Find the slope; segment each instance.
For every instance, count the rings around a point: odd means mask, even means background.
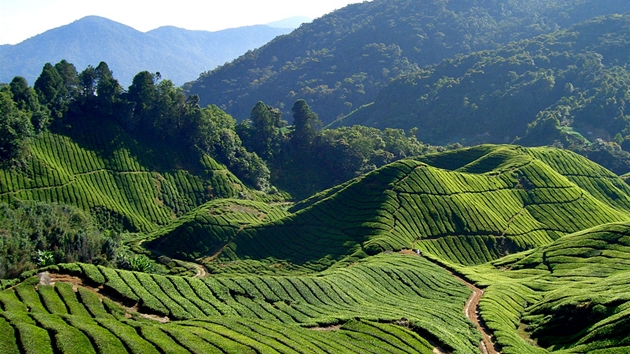
[[[3,167],[0,171],[0,200],[10,202],[14,200],[32,200],[63,203],[77,206],[95,215],[107,228],[143,231],[153,230],[159,225],[164,225],[205,202],[218,197],[232,197],[248,192],[241,182],[224,167],[206,155],[197,156],[159,144],[142,143],[133,139],[118,126],[111,122],[92,123],[92,129],[67,135],[47,132],[32,141],[29,146],[29,157],[21,168]]]
[[[418,128],[418,139],[435,144],[462,142],[468,144],[517,142],[532,145],[551,144],[555,141],[569,147],[598,139],[611,142],[616,134],[620,134],[617,143],[622,143],[629,115],[626,105],[630,84],[630,41],[627,34],[630,30],[630,8],[626,8],[626,15],[614,15],[584,22],[566,29],[508,45],[496,50],[481,52],[446,60],[439,64],[393,82],[381,91],[373,104],[365,107],[336,122],[333,126],[358,124],[379,127]]]
[[[91,65],[95,66],[102,61],[107,62],[123,86],[129,86],[135,74],[141,71],[160,72],[163,77],[171,80],[179,85],[196,77],[199,73],[216,67],[266,43],[275,37],[292,31],[287,28],[274,28],[262,25],[245,27],[214,32],[200,31],[191,31],[173,27],[163,27],[144,33],[119,23],[96,16],[89,16],[64,26],[53,29],[14,45],[0,45],[0,82],[10,82],[14,76],[23,76],[32,84],[39,75],[42,67],[46,62],[55,63],[64,59],[81,68]]]
[[[630,268],[628,262],[630,226],[627,222],[603,225],[563,237],[548,245],[531,251],[510,256],[486,265],[461,270],[467,275],[488,288],[480,306],[489,327],[494,330],[497,340],[502,344],[505,353],[546,352],[542,349],[575,353],[594,352],[626,352],[629,347],[627,328],[629,317],[628,278]]]
[[[214,277],[202,279],[154,275],[112,269],[83,264],[60,265],[48,269],[53,286],[34,277],[10,289],[0,292],[0,325],[2,329],[0,340],[3,348],[65,353],[80,350],[120,352],[298,352],[303,353],[377,351],[408,353],[431,353],[433,348],[428,339],[446,350],[472,354],[479,339],[461,310],[470,292],[467,287],[438,266],[419,257],[392,254],[377,256],[360,262],[351,268],[328,271],[312,276],[260,277],[251,275]]]
[[[494,48],[498,45],[554,31],[600,15],[625,12],[629,10],[627,2],[622,0],[558,0],[548,1],[526,0],[499,1],[493,0],[422,0],[377,0],[351,5],[304,25],[290,34],[276,39],[264,46],[210,72],[204,73],[195,81],[184,86],[190,93],[199,95],[203,104],[216,104],[239,120],[248,117],[251,109],[259,100],[282,109],[286,114],[297,99],[304,98],[326,124],[374,100],[380,89],[394,78],[417,71],[419,67],[438,63],[442,59],[481,50]]]
[[[207,264],[215,272],[258,272],[262,273],[311,272],[354,262],[358,258],[384,251],[416,248],[441,259],[458,264],[479,264],[516,252],[551,243],[562,236],[604,223],[628,220],[630,207],[630,188],[612,173],[574,153],[546,148],[527,149],[514,146],[486,145],[423,157],[419,160],[404,160],[391,164],[296,205],[290,215],[271,221],[231,227],[232,233],[218,238],[231,240],[216,259]],[[177,234],[162,233],[160,244],[173,246],[161,248],[155,245],[157,251],[169,254],[176,251]],[[196,225],[190,222],[193,234]],[[204,256],[211,256],[219,247]]]

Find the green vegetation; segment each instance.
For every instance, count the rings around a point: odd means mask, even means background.
[[[184,352],[203,351],[355,352],[359,351],[432,352],[435,347],[462,353],[475,352],[481,336],[462,311],[471,292],[469,287],[445,269],[444,265],[486,288],[480,304],[481,315],[503,353],[544,352],[549,349],[582,352],[604,349],[619,350],[626,345],[628,248],[630,244],[630,187],[611,172],[575,153],[551,148],[484,145],[400,160],[291,206],[236,199],[213,200],[152,233],[142,245],[164,255],[203,261],[210,275],[195,278],[128,271],[91,264],[61,264],[49,268],[52,285],[39,284],[39,277],[31,278],[0,292],[0,325],[9,329],[2,337],[8,347],[25,348],[25,339],[56,352],[71,352],[87,344],[96,351]],[[421,255],[394,251],[418,249]],[[63,283],[72,275],[77,285]]]
[[[399,78],[380,91],[374,103],[338,120],[333,126],[361,124],[381,128],[385,127],[407,129],[418,127],[417,139],[433,144],[462,143],[467,144],[515,142],[524,145],[553,145],[573,150],[620,174],[630,171],[630,156],[628,152],[629,114],[627,109],[630,75],[628,63],[630,21],[628,13],[596,18],[556,32],[509,44],[492,51],[484,51],[445,60],[436,65],[424,68],[416,73]]]
[[[288,117],[294,101],[303,98],[318,112],[322,121],[326,124],[376,100],[384,86],[401,76],[416,73],[424,66],[436,64],[442,60],[483,50],[494,49],[498,46],[565,28],[596,16],[629,12],[625,0],[515,0],[498,3],[493,0],[444,1],[440,0],[376,0],[351,5],[302,26],[288,35],[276,38],[268,44],[214,70],[201,74],[197,80],[183,86],[189,93],[199,95],[201,104],[216,104],[238,119],[247,118],[252,107],[260,100],[279,108]],[[398,127],[392,116],[397,110],[391,110],[377,117],[380,127]],[[403,91],[402,95],[386,102],[401,109],[409,106],[412,101],[406,99],[408,93]],[[495,75],[505,75],[508,71],[497,71]],[[420,125],[416,123],[405,130]],[[444,102],[454,103],[448,99]]]
[[[603,225],[562,237],[551,244],[525,253],[515,255],[481,266],[461,270],[478,281],[489,285],[481,302],[481,307],[488,326],[494,330],[498,340],[503,343],[504,352],[515,353],[533,352],[532,342],[546,349],[580,353],[601,350],[624,352],[627,348],[627,332],[623,329],[628,323],[628,237],[630,229],[628,223],[615,223]]]
[[[478,338],[461,311],[468,294],[467,288],[438,266],[419,257],[400,255],[383,255],[360,261],[353,268],[331,270],[309,277],[274,277],[262,276],[221,277],[205,280],[170,277],[125,271],[117,271],[120,277],[140,298],[118,298],[119,302],[139,301],[143,313],[127,312],[131,316],[114,319],[119,311],[127,311],[115,304],[103,307],[94,291],[78,286],[79,296],[72,296],[72,287],[63,283],[34,288],[33,282],[0,293],[0,299],[8,327],[19,329],[18,323],[41,326],[49,331],[38,333],[41,341],[48,339],[62,352],[76,351],[91,340],[99,351],[124,347],[132,351],[150,352],[166,348],[177,350],[224,348],[237,353],[244,350],[318,352],[333,348],[346,352],[373,346],[398,352],[431,352],[432,347],[424,337],[436,341],[444,347],[467,352]],[[157,299],[166,308],[170,323],[160,323],[144,317],[157,312],[145,305]],[[219,316],[215,309],[228,305],[236,311]],[[328,330],[312,330],[307,327],[339,325]],[[200,287],[218,296],[204,297]],[[99,266],[107,278],[113,271]],[[58,287],[65,296],[57,296],[54,290]],[[69,314],[64,305],[75,310]],[[39,294],[43,302],[35,302]],[[49,305],[54,297],[56,306]],[[394,325],[398,320],[405,326]]]
[[[75,207],[64,205],[36,202],[17,202],[15,209],[5,203],[0,203],[0,227],[3,236],[0,240],[0,278],[13,278],[19,276],[22,272],[43,266],[47,266],[60,262],[94,262],[102,264],[114,264],[118,249],[116,237],[107,235],[98,228],[97,223],[90,215]]]
[[[628,220],[630,204],[630,188],[612,173],[573,153],[547,148],[524,149],[519,147],[483,145],[478,147],[428,155],[416,160],[400,160],[296,205],[290,210],[292,214],[270,222],[234,227],[220,239],[233,239],[214,262],[207,263],[216,272],[242,271],[272,273],[299,270],[305,272],[324,269],[339,261],[351,263],[357,258],[381,252],[415,248],[449,261],[461,264],[479,264],[516,252],[547,244],[564,235],[605,223]],[[162,247],[161,252],[171,252]]]
[[[493,346],[502,353],[543,353],[624,352],[630,348],[627,329],[630,322],[630,186],[615,173],[624,170],[627,121],[628,14],[616,14],[571,25],[589,15],[619,11],[619,0],[531,1],[437,1],[378,0],[349,6],[203,77],[188,89],[221,90],[216,100],[235,95],[223,108],[240,109],[242,95],[257,100],[248,118],[239,123],[216,105],[200,106],[201,99],[146,71],[138,73],[125,91],[104,62],[79,72],[68,61],[45,65],[32,89],[19,77],[0,87],[1,130],[7,132],[0,144],[0,279],[0,303],[0,352],[19,353],[127,352],[148,353],[336,352],[471,353]],[[319,112],[329,122],[342,94],[344,110],[377,99],[337,123],[366,122],[386,129],[357,126],[321,129],[320,117],[308,104],[331,103]],[[441,148],[421,143],[416,137],[442,142],[513,141],[551,144],[557,147],[529,147],[487,144],[463,148],[459,142]],[[285,84],[302,91],[271,100],[279,109],[259,101],[264,95],[242,88],[252,85],[268,94],[281,94]],[[408,59],[430,61],[481,48],[488,49],[420,69]],[[293,125],[282,120],[283,100],[292,100]],[[613,172],[584,157],[593,154],[616,168]],[[246,85],[240,76],[225,77],[234,68],[248,71]],[[266,58],[280,44],[283,55]],[[355,22],[350,26],[336,17],[344,15]],[[335,33],[320,41],[321,31]],[[319,101],[307,96],[320,91]],[[395,34],[399,44],[388,43]],[[221,84],[207,86],[219,77]]]

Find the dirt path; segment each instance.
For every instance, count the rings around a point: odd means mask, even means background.
[[[189,263],[193,265],[194,265],[197,270],[197,272],[194,278],[203,278],[208,276],[208,272],[205,266],[202,265],[197,263]]]
[[[456,275],[452,275],[471,289],[473,292],[468,299],[464,308],[463,311],[468,319],[474,323],[481,334],[483,338],[479,346],[480,350],[485,354],[494,354],[499,353],[495,346],[491,332],[485,325],[479,313],[479,302],[485,292],[477,287]]]
[[[493,341],[493,336],[491,332],[483,322],[479,312],[479,303],[484,293],[484,291],[457,275],[446,269],[450,273],[458,280],[472,290],[472,293],[466,302],[463,311],[467,318],[473,322],[482,336],[482,340],[479,345],[479,349],[485,354],[496,354],[500,353]],[[410,250],[404,250],[399,253],[419,256],[421,256]],[[439,353],[440,352],[439,348],[436,348],[435,353]]]
[[[144,318],[156,321],[162,323],[166,323],[170,321],[169,317],[143,313],[139,310],[139,303],[131,307],[104,295],[99,291],[103,289],[103,285],[97,288],[89,286],[84,283],[82,278],[65,274],[43,272],[36,275],[41,279],[39,285],[54,285],[59,282],[69,283],[72,284],[74,293],[78,291],[78,287],[81,287],[93,292],[98,296],[101,301],[106,297],[120,306],[128,312],[124,315],[128,318],[132,318],[131,314],[134,313]]]

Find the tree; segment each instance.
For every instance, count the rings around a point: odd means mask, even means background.
[[[95,68],[88,64],[88,67],[81,72],[78,76],[78,96],[80,105],[84,107],[84,108],[93,104],[93,102],[96,92],[96,73]]]
[[[61,77],[65,88],[66,95],[62,99],[65,104],[69,106],[72,101],[76,99],[79,90],[78,86],[79,84],[79,80],[78,73],[75,66],[65,60],[62,60],[54,66],[57,71]]]
[[[252,125],[248,127],[249,131],[247,134],[248,138],[247,146],[252,150],[265,159],[269,160],[278,154],[284,137],[281,129],[286,125],[286,121],[282,120],[282,113],[277,109],[267,105],[262,102],[258,102],[253,108],[250,117]]]
[[[17,76],[11,82],[9,86],[15,103],[18,109],[28,116],[36,134],[45,129],[49,123],[50,119],[50,113],[48,109],[40,104],[37,95],[33,89],[29,87],[27,82],[23,77]]]
[[[51,112],[54,118],[61,118],[68,107],[64,105],[63,97],[67,95],[63,80],[63,79],[52,64],[46,63],[43,68],[42,72],[36,81],[35,80],[34,88],[38,95],[40,102],[47,105]]]
[[[133,130],[137,129],[139,125],[142,125],[144,129],[151,128],[153,125],[151,121],[151,110],[155,103],[157,95],[156,83],[158,79],[157,75],[151,73],[147,71],[143,71],[135,75],[129,88],[126,96],[128,101],[134,104],[132,120],[125,124],[129,129]]]
[[[96,80],[96,88],[98,112],[100,116],[111,116],[114,112],[114,107],[118,98],[118,96],[121,92],[122,88],[116,79],[114,79],[113,74],[105,62],[100,62],[94,72]]]
[[[25,147],[25,142],[28,137],[32,136],[33,130],[29,115],[26,111],[20,110],[13,99],[11,91],[9,86],[0,87],[0,161],[7,162],[15,160],[21,156]]]
[[[301,99],[294,103],[292,110],[294,122],[293,123],[294,130],[291,139],[291,143],[296,150],[303,152],[311,145],[317,135],[318,130],[322,124],[317,115],[311,111],[306,101]]]

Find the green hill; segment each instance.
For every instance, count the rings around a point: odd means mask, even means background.
[[[45,352],[103,351],[112,352],[264,352],[341,352],[374,351],[431,353],[434,345],[464,353],[470,352],[478,338],[461,311],[468,295],[468,288],[439,267],[421,258],[401,255],[388,255],[362,261],[352,268],[323,272],[316,276],[300,277],[229,276],[199,279],[153,275],[81,264],[61,265],[52,276],[55,285],[37,285],[38,278],[32,278],[11,289],[0,292],[0,325],[2,329],[0,343],[11,351],[20,347]],[[70,279],[77,283],[76,288],[64,282]]]
[[[614,223],[600,226],[563,237],[548,245],[529,252],[516,255],[465,271],[482,283],[489,284],[480,305],[488,326],[494,330],[498,340],[504,344],[505,352],[523,353],[528,352],[545,352],[531,346],[533,342],[539,347],[571,353],[597,352],[626,352],[629,347],[627,329],[629,316],[628,307],[629,273],[628,252],[630,229],[628,223]],[[519,334],[509,329],[519,328]]]
[[[443,59],[494,48],[512,41],[527,39],[545,33],[549,33],[598,16],[630,11],[626,0],[517,0],[498,2],[494,0],[465,0],[453,1],[431,0],[376,0],[351,5],[302,26],[291,33],[277,38],[266,45],[214,70],[204,73],[195,81],[183,86],[192,94],[199,94],[202,104],[216,104],[239,120],[249,117],[251,108],[260,100],[275,107],[280,107],[287,116],[294,100],[305,98],[325,124],[375,100],[380,90],[399,76],[418,72],[419,68],[438,63]]]
[[[154,226],[143,245],[163,255],[194,259],[208,266],[194,277],[169,276],[129,271],[82,263],[58,264],[22,276],[21,281],[4,282],[0,297],[0,344],[7,352],[250,352],[440,352],[477,353],[481,335],[503,353],[586,352],[622,352],[629,346],[627,337],[630,224],[630,188],[615,174],[573,152],[545,147],[531,148],[503,145],[482,145],[398,161],[290,206],[249,200],[215,199],[189,211],[166,226]],[[473,318],[475,302],[481,295],[477,318]],[[50,133],[48,139],[66,139]],[[126,156],[134,156],[130,147]]]
[[[159,225],[164,225],[196,207],[214,198],[234,197],[249,190],[230,172],[207,155],[197,157],[160,144],[144,144],[133,139],[115,124],[107,123],[100,125],[95,123],[94,130],[86,130],[73,136],[47,132],[32,141],[29,147],[28,157],[23,167],[0,169],[0,200],[10,202],[17,200],[32,200],[70,204],[95,214],[110,227],[141,231],[152,231]]]
[[[229,240],[227,246],[215,261],[208,263],[215,271],[278,273],[289,271],[318,271],[344,260],[341,264],[350,263],[369,254],[414,248],[451,262],[468,265],[483,263],[516,252],[548,244],[564,235],[609,222],[628,220],[630,207],[630,187],[612,173],[576,154],[555,149],[484,145],[477,147],[426,156],[417,160],[401,160],[295,205],[289,215],[272,220],[234,223],[226,227],[216,220],[211,222],[211,233],[207,225],[193,221],[186,223],[187,234],[202,234],[195,240],[211,240],[206,253],[197,251],[196,257],[212,257]],[[177,232],[160,234],[161,240],[147,245],[162,253],[178,255],[181,233]]]

